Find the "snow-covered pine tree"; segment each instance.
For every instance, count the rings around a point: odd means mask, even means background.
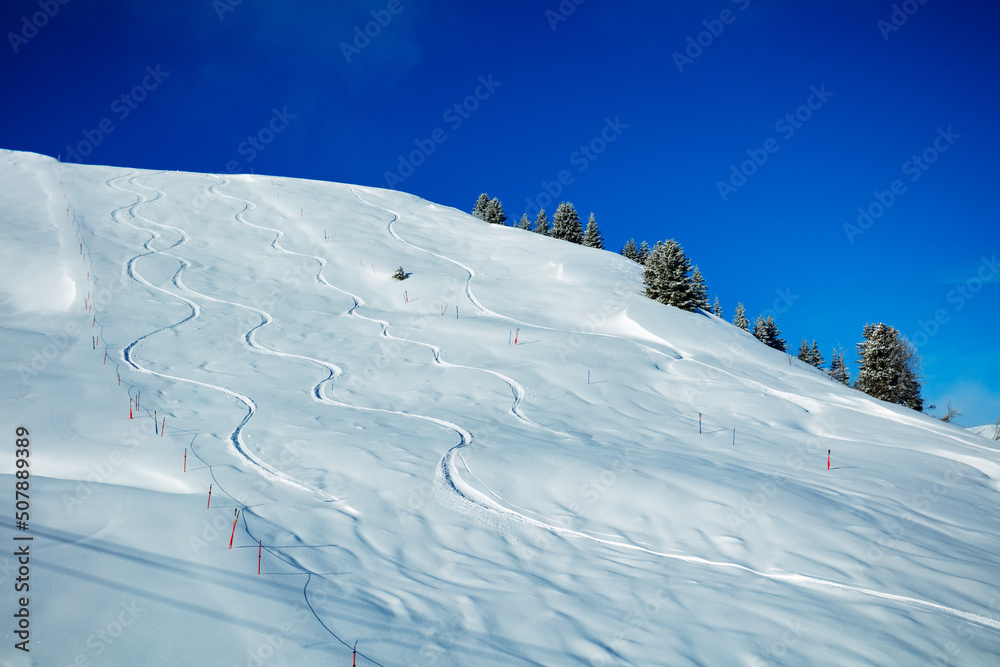
[[[641,258],[639,264],[645,264],[645,263],[651,252],[651,251],[645,239],[641,244],[639,250],[640,256]]]
[[[766,319],[761,314],[756,321],[753,333],[759,340],[774,349],[784,352],[787,350],[786,343],[780,336],[781,332],[774,321],[772,316],[768,315]]]
[[[749,332],[749,322],[745,313],[745,307],[740,301],[737,305],[733,321],[734,325],[743,330]]]
[[[535,221],[533,231],[543,235],[549,235],[550,229],[544,207],[539,212]]]
[[[705,311],[709,311],[709,305],[706,285],[703,277],[698,267],[696,265],[693,269],[690,280],[692,296],[695,307]]]
[[[843,349],[838,348],[833,354],[828,372],[829,375],[833,380],[850,387],[850,377],[844,359],[845,353]]]
[[[878,399],[906,406],[918,411],[923,410],[923,401],[920,395],[919,372],[920,359],[913,345],[894,328],[883,323],[865,325],[863,332],[865,340],[857,344],[859,356],[858,367],[858,377],[855,383],[856,388]]]
[[[723,320],[723,313],[719,297],[715,297],[713,308],[712,310],[713,314]]]
[[[815,339],[814,338],[809,354],[808,363],[819,369],[822,369],[825,362],[824,358]]]
[[[578,244],[582,244],[583,236],[583,228],[577,212],[572,203],[562,202],[558,206],[553,218],[553,223],[551,235],[552,237]]]
[[[591,212],[588,221],[583,238],[582,243],[585,247],[589,247],[603,249],[603,237],[597,225],[593,212]]]
[[[526,231],[530,230],[531,223],[526,213],[524,213],[518,225],[518,228]]]
[[[693,311],[697,306],[693,285],[689,272],[691,271],[690,262],[677,242],[672,239],[662,243],[658,242],[651,252],[644,266],[643,278],[646,285],[646,295],[662,303],[680,308],[684,310]]]
[[[800,347],[797,356],[798,359],[806,363],[810,363],[810,349],[808,344],[806,340],[802,339]]]
[[[490,200],[490,199],[487,193],[482,193],[479,197],[471,213],[474,217],[485,220],[486,213]]]
[[[669,291],[666,278],[667,272],[665,265],[665,248],[661,242],[657,242],[644,265],[643,274],[643,281],[646,287],[645,296],[667,305]]]
[[[641,264],[643,263],[643,259],[633,238],[628,241],[623,247],[620,252],[622,256],[635,262]]]
[[[772,316],[767,316],[768,339],[769,339],[767,344],[774,349],[784,352],[787,350],[786,342],[780,337],[781,332],[774,321]]]
[[[754,325],[753,334],[759,341],[766,344],[768,332],[765,319],[763,315],[759,315]]]
[[[497,224],[504,225],[507,219],[506,214],[499,199],[495,197],[489,201],[486,207],[484,220],[492,224]]]
[[[921,396],[921,359],[916,348],[904,335],[900,334],[897,343],[897,357],[900,370],[900,389],[898,393],[896,402],[919,412],[923,411],[924,402]]]

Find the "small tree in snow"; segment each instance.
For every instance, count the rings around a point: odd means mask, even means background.
[[[552,237],[578,244],[582,244],[583,236],[583,229],[577,212],[572,204],[567,202],[562,202],[558,206],[553,218]]]
[[[506,214],[498,198],[493,198],[487,204],[484,216],[484,220],[492,224],[497,224],[504,225],[507,219]]]
[[[622,256],[635,262],[641,264],[643,263],[643,258],[639,251],[639,250],[635,243],[634,239],[630,239],[623,247],[620,252]]]
[[[655,245],[644,265],[643,280],[646,287],[645,295],[664,304],[691,311],[697,307],[696,296],[689,272],[691,271],[690,262],[677,242],[672,239]]]
[[[825,360],[821,352],[815,339],[814,338],[809,354],[808,363],[819,369],[822,369],[825,362]]]
[[[550,229],[544,207],[539,212],[535,221],[533,231],[543,235],[549,235]]]
[[[784,352],[786,351],[786,343],[780,336],[781,332],[774,321],[772,316],[768,315],[766,319],[762,315],[758,317],[755,325],[753,334],[762,342],[774,349]]]
[[[695,307],[707,311],[709,308],[707,289],[704,279],[698,267],[694,266],[690,279],[692,295]]]
[[[403,268],[401,265],[395,273],[391,276],[396,279],[401,281],[407,279],[409,275]]]
[[[720,301],[718,297],[716,297],[714,303],[712,311],[714,315],[722,319],[723,317],[723,313]]]
[[[947,410],[945,415],[939,418],[941,421],[946,423],[957,424],[957,418],[961,416],[962,413],[957,408],[953,408],[949,398],[947,405]]]
[[[883,323],[865,325],[863,332],[865,340],[857,344],[859,356],[858,367],[858,377],[855,383],[856,388],[876,398],[922,411],[923,401],[920,395],[919,373],[920,359],[913,345],[894,328]]]
[[[640,264],[644,265],[649,256],[651,251],[645,239],[641,244],[639,249],[640,257],[641,255]]]
[[[846,386],[850,386],[850,380],[849,373],[846,367],[844,359],[845,351],[839,347],[833,354],[828,373],[832,379]]]
[[[531,224],[529,219],[526,213],[524,213],[518,225],[518,228],[524,230],[530,230]]]
[[[745,307],[740,301],[737,305],[733,321],[734,325],[743,330],[749,332],[749,322],[745,313]]]
[[[588,221],[583,238],[582,243],[585,247],[589,247],[603,249],[603,238],[595,220],[595,215],[591,212]]]
[[[490,200],[487,193],[482,193],[479,197],[471,213],[474,217],[485,220],[487,210]]]

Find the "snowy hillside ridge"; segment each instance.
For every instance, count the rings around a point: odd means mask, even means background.
[[[0,467],[8,498],[24,482],[28,517],[1,520],[11,538],[30,537],[30,578],[21,592],[13,549],[0,558],[5,613],[28,620],[3,628],[1,664],[477,665],[928,664],[992,665],[1000,651],[999,518],[1000,459],[994,442],[911,410],[869,398],[712,315],[664,306],[643,296],[642,267],[622,256],[499,225],[409,195],[368,187],[255,175],[215,175],[62,164],[45,156],[0,150],[0,267],[2,414],[10,448]],[[30,434],[30,457],[14,454],[15,426]]]
[[[971,433],[982,436],[991,440],[1000,441],[1000,425],[996,424],[989,424],[980,426],[970,427],[964,429]]]

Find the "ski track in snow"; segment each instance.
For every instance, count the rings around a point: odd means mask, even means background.
[[[814,589],[842,590],[944,614],[991,629],[1000,630],[1000,621],[986,616],[963,611],[922,599],[882,592],[854,585],[806,575],[776,571],[763,572],[735,562],[715,561],[696,556],[656,551],[639,545],[599,537],[586,533],[557,526],[525,516],[494,501],[462,480],[455,459],[461,456],[460,450],[472,444],[473,436],[468,431],[448,422],[427,417],[419,417],[458,431],[462,441],[453,447],[440,459],[435,476],[435,495],[442,504],[456,511],[470,516],[483,525],[509,538],[513,537],[513,531],[507,530],[510,525],[517,524],[563,536],[588,540],[613,548],[637,551],[661,558],[720,569],[729,569],[771,580]],[[472,303],[486,315],[528,326],[535,326],[497,313],[483,306],[473,294],[471,282],[475,274],[473,269],[457,261],[413,244],[401,238],[392,226],[400,218],[397,212],[367,201],[352,187],[355,196],[364,203],[393,215],[387,226],[388,233],[400,243],[462,267],[468,274],[466,293]],[[785,400],[809,413],[807,406],[791,400],[786,392],[772,391],[761,383],[732,376],[737,380],[754,383],[780,400]],[[627,340],[613,334],[570,332],[548,327],[535,327],[565,333],[577,333]],[[533,426],[543,427],[531,421]]]
[[[180,321],[158,328],[134,340],[122,350],[122,360],[136,371],[162,378],[195,385],[219,391],[243,404],[248,409],[242,420],[230,434],[228,440],[230,451],[248,465],[254,467],[264,476],[275,479],[315,494],[330,502],[340,502],[334,497],[271,466],[253,454],[243,443],[243,430],[256,413],[257,407],[252,398],[223,386],[167,374],[147,368],[135,359],[135,348],[143,341],[161,332],[179,327],[201,315],[201,308],[196,302],[182,295],[154,285],[141,276],[135,267],[139,259],[154,254],[161,254],[175,260],[181,265],[172,277],[172,284],[182,291],[208,301],[227,304],[255,312],[267,322],[271,322],[271,316],[262,310],[216,298],[196,292],[185,285],[182,279],[182,272],[192,265],[189,261],[168,251],[181,246],[191,238],[184,230],[150,220],[139,213],[140,206],[154,202],[166,196],[156,188],[139,184],[134,175],[109,179],[106,183],[111,188],[136,196],[136,202],[112,211],[112,218],[116,221],[151,235],[143,245],[146,252],[138,254],[126,262],[125,272],[128,277],[147,288],[183,302],[191,309],[191,313]],[[175,232],[180,239],[163,250],[155,249],[151,245],[162,236],[154,230],[141,226],[139,222]],[[141,193],[124,188],[117,181],[125,181],[136,188],[143,188],[155,191],[157,196],[149,198]],[[252,340],[252,334],[259,325],[246,334],[245,339],[252,348],[266,353],[270,352]],[[356,513],[352,508],[340,503],[347,513]]]

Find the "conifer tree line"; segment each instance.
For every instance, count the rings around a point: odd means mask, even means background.
[[[550,223],[544,209],[540,209],[533,226],[526,212],[515,226],[520,229],[534,232],[580,245],[600,249],[604,249],[604,240],[592,211],[585,228],[582,224],[578,213],[572,203],[562,201],[557,208]],[[475,217],[493,224],[506,225],[507,216],[498,197],[490,198],[487,193],[481,193],[471,213]]]
[[[828,368],[824,369],[825,360],[815,339],[810,346],[803,338],[796,357],[800,360],[824,371],[832,380],[854,388],[879,399],[923,411],[920,382],[920,358],[914,346],[896,329],[883,323],[864,325],[864,340],[858,344],[858,377],[852,386],[842,347],[833,351]],[[723,319],[723,310],[718,296],[710,306],[705,280],[697,265],[693,265],[676,240],[657,241],[651,249],[644,239],[638,246],[633,237],[621,248],[620,254],[642,266],[646,296],[661,303],[692,312],[701,310]],[[525,212],[515,227],[595,249],[604,249],[604,240],[592,211],[585,228],[572,202],[561,202],[549,222],[545,209],[540,209],[533,224]],[[768,347],[788,353],[787,345],[772,315],[759,315],[752,327],[742,303],[737,303],[732,325],[750,333]],[[507,216],[498,198],[482,193],[476,203],[471,215],[493,224],[506,225]]]

